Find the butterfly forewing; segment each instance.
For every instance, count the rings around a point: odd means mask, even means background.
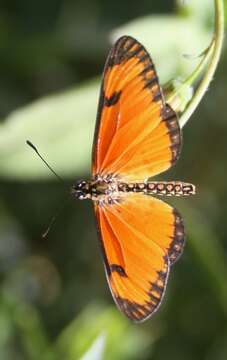
[[[181,146],[181,134],[175,112],[169,106],[165,104],[153,62],[144,47],[133,38],[124,36],[118,40],[110,52],[105,66],[102,84],[93,150],[93,175],[113,173],[128,180],[143,179],[153,176],[166,170],[175,163],[179,155]]]

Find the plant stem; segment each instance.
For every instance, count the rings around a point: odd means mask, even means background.
[[[191,101],[179,120],[181,128],[185,125],[195,110],[202,99],[209,86],[209,85],[212,80],[218,64],[220,58],[223,41],[224,35],[224,7],[223,0],[215,0],[215,28],[214,37],[210,46],[210,49],[213,49],[213,53],[210,55],[211,57],[210,63],[208,65],[207,70],[196,91]]]
[[[213,39],[210,45],[203,54],[203,58],[195,69],[189,76],[190,77],[186,78],[178,88],[173,91],[170,92],[166,97],[166,102],[171,105],[174,109],[176,111],[177,111],[174,107],[173,103],[176,96],[181,94],[182,92],[190,87],[192,87],[193,83],[199,79],[202,75],[213,53],[214,47],[214,39]]]

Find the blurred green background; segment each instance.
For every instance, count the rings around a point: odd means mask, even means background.
[[[65,180],[68,188],[76,178],[89,177],[91,149],[101,73],[110,44],[121,34],[135,35],[147,48],[153,57],[162,83],[174,78],[186,77],[198,62],[198,55],[209,45],[213,27],[213,0],[180,2],[169,0],[112,1],[98,0],[29,0],[1,1],[0,6],[0,258],[0,360],[111,359],[186,359],[223,360],[227,358],[227,189],[226,185],[227,163],[227,118],[226,114],[227,74],[227,51],[225,46],[218,70],[208,92],[184,130],[184,145],[182,155],[176,167],[161,178],[178,179],[193,182],[198,188],[198,194],[194,198],[169,200],[184,216],[187,235],[187,243],[184,254],[172,270],[165,298],[159,312],[143,325],[132,325],[115,308],[106,282],[99,250],[91,203],[69,200],[65,190],[25,143],[26,139],[33,141],[45,157]],[[59,215],[47,238],[43,240],[41,235],[65,200],[66,205]],[[186,59],[183,54],[193,55]]]

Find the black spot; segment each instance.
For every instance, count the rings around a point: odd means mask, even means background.
[[[165,264],[163,270],[157,272],[158,278],[156,283],[150,283],[150,287],[146,293],[150,298],[150,300],[146,300],[145,298],[141,298],[142,303],[138,303],[131,301],[126,298],[123,298],[114,294],[115,299],[121,311],[131,320],[136,322],[140,322],[145,320],[153,314],[159,307],[162,301],[168,276],[169,259],[168,256],[162,256]],[[162,284],[162,286],[158,286],[157,283],[160,281]],[[141,296],[146,295],[141,293]]]
[[[119,100],[121,95],[121,91],[117,91],[119,92],[115,92],[108,98],[109,97],[104,97],[104,106],[110,107],[116,104]]]
[[[111,274],[112,272],[116,272],[122,277],[127,277],[127,275],[125,271],[122,266],[115,264],[111,264],[110,267]]]

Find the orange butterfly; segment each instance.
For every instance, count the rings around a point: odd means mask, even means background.
[[[72,188],[72,194],[78,199],[89,199],[93,200],[104,261],[107,279],[114,299],[120,310],[130,319],[137,322],[143,321],[156,311],[161,303],[165,291],[170,268],[182,253],[184,245],[184,229],[182,219],[179,213],[169,205],[151,196],[156,195],[178,196],[195,194],[194,185],[177,181],[163,182],[150,181],[146,179],[165,171],[176,163],[180,153],[182,142],[182,137],[176,114],[165,102],[153,62],[144,47],[132,37],[123,36],[115,43],[110,52],[105,65],[101,89],[93,148],[93,158],[92,177],[91,181],[78,181]]]

